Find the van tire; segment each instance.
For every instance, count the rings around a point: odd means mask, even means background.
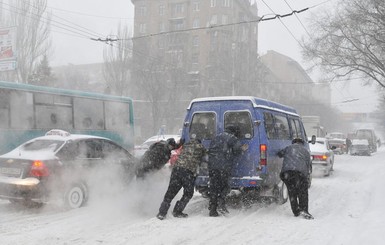
[[[273,191],[275,199],[277,204],[281,205],[287,202],[288,198],[288,190],[286,186],[283,181],[279,181],[281,182],[275,187]]]

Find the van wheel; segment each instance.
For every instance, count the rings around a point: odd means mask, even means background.
[[[87,201],[88,196],[87,191],[87,189],[85,185],[81,183],[77,183],[79,184],[74,184],[70,186],[70,187],[66,192],[64,198],[64,203],[66,207],[72,209],[79,208],[83,206],[84,206]]]
[[[287,202],[288,198],[288,191],[286,185],[285,186],[284,182],[280,181],[280,183],[276,186],[274,190],[274,194],[276,201],[276,203],[281,205]]]

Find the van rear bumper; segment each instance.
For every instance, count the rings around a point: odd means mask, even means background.
[[[243,177],[233,177],[230,179],[230,183],[231,189],[240,190],[238,189],[249,188],[259,187],[263,185],[263,180],[261,177],[257,176],[245,176]],[[197,176],[195,183],[196,188],[197,187],[208,187],[209,177],[210,176]]]

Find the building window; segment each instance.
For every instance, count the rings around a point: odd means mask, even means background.
[[[163,22],[162,21],[159,25],[159,32],[165,32],[166,30],[165,23]]]
[[[174,30],[180,30],[184,29],[184,21],[182,20],[178,20],[174,22]]]
[[[198,47],[199,45],[199,36],[193,36],[192,43],[194,47]]]
[[[147,10],[146,6],[140,6],[138,12],[139,10],[139,16],[146,16],[147,12]]]
[[[197,18],[193,20],[193,28],[199,28],[200,26],[200,20]]]
[[[200,3],[197,1],[196,1],[192,3],[193,11],[197,12],[200,11]]]
[[[165,14],[165,6],[166,5],[162,4],[160,5],[159,6],[159,15],[162,16]]]
[[[182,3],[177,3],[172,6],[173,16],[176,16],[182,13],[184,13],[184,4]]]
[[[218,19],[217,15],[212,15],[210,22],[211,25],[215,25],[218,24]]]
[[[228,15],[222,15],[222,24],[224,24],[224,25],[229,23],[228,19],[229,19]]]
[[[211,0],[211,7],[216,7],[216,0]]]
[[[222,3],[224,7],[230,7],[230,0],[222,0]]]
[[[146,24],[145,23],[141,23],[139,26],[139,33],[143,34],[146,33]]]

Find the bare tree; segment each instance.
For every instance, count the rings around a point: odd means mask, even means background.
[[[10,0],[10,13],[6,21],[7,25],[17,27],[17,39],[16,44],[18,52],[17,61],[18,62],[17,69],[17,80],[20,82],[27,83],[29,77],[38,63],[44,55],[48,54],[51,47],[50,34],[50,24],[51,16],[46,12],[47,0]]]
[[[132,56],[132,41],[130,40],[131,34],[127,25],[122,27],[119,23],[117,34],[119,40],[115,43],[111,43],[109,47],[105,49],[103,54],[104,60],[104,65],[103,74],[110,92],[116,95],[128,95],[133,91],[129,91],[130,69],[131,60]]]
[[[311,22],[312,36],[304,42],[303,51],[305,58],[311,59],[317,62],[327,71],[333,73],[333,78],[340,77],[349,77],[353,75],[362,75],[368,81],[374,81],[382,87],[385,87],[385,1],[381,0],[369,0],[365,1],[357,0],[342,0],[333,11],[323,12],[313,17]]]

